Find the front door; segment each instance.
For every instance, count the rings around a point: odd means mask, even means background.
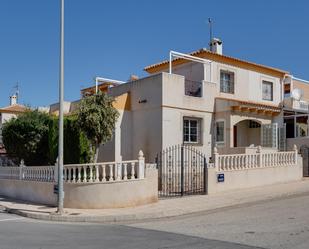
[[[235,124],[233,127],[233,147],[237,147],[237,127]]]

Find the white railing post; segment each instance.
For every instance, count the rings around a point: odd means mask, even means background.
[[[124,163],[123,166],[123,180],[127,180],[127,163]]]
[[[215,169],[218,173],[219,170],[219,154],[216,146],[215,148],[214,146],[213,157]]]
[[[297,161],[298,157],[298,152],[296,144],[295,143],[293,147],[295,160],[294,161],[296,166],[298,163]]]
[[[138,156],[138,167],[137,178],[140,179],[144,179],[145,175],[145,160],[144,155],[142,151],[143,150],[140,150]]]
[[[22,158],[19,166],[19,180],[23,180],[24,178],[24,170],[25,164],[24,166],[24,161]]]
[[[122,176],[122,166],[121,168],[122,164],[123,163],[116,163],[116,180],[118,180],[118,181],[122,179],[121,174]]]
[[[258,146],[257,151],[258,156],[258,160],[257,164],[259,168],[262,168],[263,164],[262,166],[262,150],[261,146]]]

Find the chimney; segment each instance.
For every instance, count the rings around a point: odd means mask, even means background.
[[[139,79],[140,78],[136,75],[132,75],[134,74],[130,75],[129,81],[135,81]]]
[[[16,105],[17,103],[17,95],[13,94],[15,95],[10,96],[10,105],[13,106],[11,105]]]
[[[211,51],[218,54],[222,55],[223,47],[222,41],[220,39],[216,38],[212,38],[212,39],[209,45],[210,47],[210,51]]]

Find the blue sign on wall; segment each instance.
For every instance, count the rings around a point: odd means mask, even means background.
[[[54,189],[54,194],[58,194],[59,190],[58,189],[58,184],[56,184],[55,183],[54,187],[53,191]]]
[[[224,182],[224,175],[222,172],[221,174],[217,174],[217,182]]]

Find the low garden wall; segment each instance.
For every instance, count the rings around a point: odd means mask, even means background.
[[[140,151],[138,160],[125,161],[121,162],[95,163],[90,164],[64,165],[64,208],[71,208],[94,209],[97,208],[117,208],[141,205],[158,201],[158,173],[156,168],[151,165],[146,165],[143,155]],[[19,167],[0,167],[0,195],[31,202],[49,205],[56,205],[57,201],[57,196],[54,192],[57,176],[56,166],[50,166],[28,167],[22,165]]]
[[[208,169],[208,194],[233,190],[274,184],[301,180],[303,175],[303,166],[301,157],[298,153],[295,145],[293,151],[282,152],[264,153],[261,150],[256,153],[246,154],[222,155],[215,153],[215,161],[213,167]]]

